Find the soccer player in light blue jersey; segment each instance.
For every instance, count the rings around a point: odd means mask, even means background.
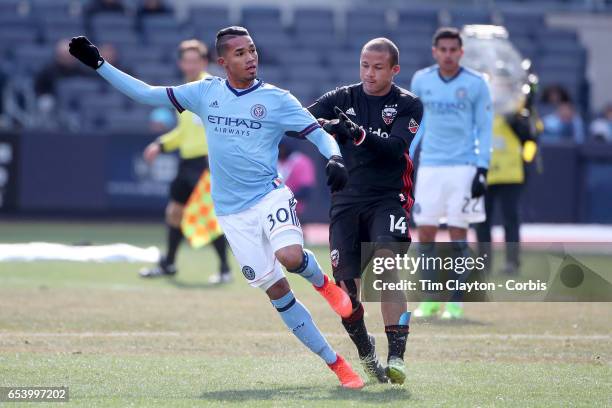
[[[433,255],[433,246],[439,224],[445,220],[455,248],[460,254],[467,255],[467,229],[470,223],[483,222],[485,218],[483,195],[485,191],[487,170],[489,165],[493,115],[490,91],[487,82],[481,74],[460,65],[460,60],[463,55],[462,40],[458,30],[453,28],[441,28],[434,34],[432,54],[437,64],[416,72],[412,80],[411,89],[423,101],[425,114],[421,133],[421,150],[415,191],[414,220],[418,227],[419,239],[428,255]],[[440,311],[440,304],[436,302],[421,303],[413,315],[420,317],[432,316]],[[455,301],[447,303],[442,318],[459,318],[463,316],[463,308],[460,302]],[[460,294],[456,293],[453,300],[459,300]]]
[[[258,57],[256,47],[247,30],[241,27],[228,27],[217,32],[216,47],[219,63],[225,70],[227,78],[210,77],[176,87],[160,87],[150,86],[122,72],[102,59],[96,47],[84,37],[73,38],[70,44],[71,54],[94,69],[116,88],[139,102],[160,106],[173,106],[180,112],[188,110],[198,115],[204,122],[208,140],[213,203],[221,226],[249,284],[264,290],[287,326],[300,341],[325,361],[346,388],[360,388],[365,384],[345,360],[333,350],[314,323],[308,310],[295,298],[280,266],[309,280],[337,313],[344,317],[351,314],[351,302],[348,296],[323,273],[313,253],[303,248],[303,234],[295,211],[296,199],[277,174],[278,145],[285,132],[310,140],[329,161],[326,168],[332,192],[343,189],[348,177],[338,146],[333,137],[322,130],[313,116],[288,92],[257,79]]]

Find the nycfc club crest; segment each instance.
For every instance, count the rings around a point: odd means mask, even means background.
[[[408,125],[408,129],[412,134],[416,134],[419,128],[419,125],[412,117]]]
[[[462,87],[461,87],[456,90],[456,95],[457,99],[465,99],[467,96],[467,92],[466,88]]]
[[[336,249],[335,249],[331,251],[330,255],[332,267],[337,268],[339,263],[339,251]]]
[[[255,277],[255,273],[253,269],[249,266],[245,265],[242,269],[242,272],[246,279],[249,280],[253,280]]]
[[[265,106],[261,104],[256,104],[251,107],[251,108],[250,112],[252,117],[257,120],[263,119],[266,115],[267,112]]]
[[[393,121],[395,118],[397,114],[397,109],[394,107],[385,107],[382,111],[382,118],[386,125],[390,125]]]

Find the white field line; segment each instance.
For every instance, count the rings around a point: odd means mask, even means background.
[[[84,338],[100,337],[102,338],[125,337],[197,337],[226,336],[226,333],[165,331],[157,332],[138,331],[132,332],[112,331],[109,332],[0,332],[0,339],[5,338]],[[416,333],[409,335],[413,338],[432,339],[465,340],[562,340],[589,341],[612,341],[612,334],[543,334],[521,333],[504,334],[494,333],[466,334],[420,334]],[[274,337],[289,334],[280,330],[279,332],[246,332],[241,334],[250,337]],[[328,333],[325,337],[335,338],[346,337],[346,334]]]

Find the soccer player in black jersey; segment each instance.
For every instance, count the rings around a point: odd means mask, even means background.
[[[402,302],[381,302],[381,309],[389,345],[388,366],[385,370],[378,360],[375,350],[374,337],[368,334],[364,321],[364,309],[359,300],[361,269],[361,242],[375,242],[381,244],[411,241],[408,225],[409,212],[413,203],[412,190],[412,177],[413,165],[408,153],[410,144],[418,130],[423,114],[422,102],[416,96],[394,84],[393,79],[400,72],[398,48],[387,38],[376,38],[365,44],[360,55],[360,83],[341,87],[322,96],[308,109],[330,134],[334,134],[337,139],[349,173],[349,182],[343,191],[332,194],[330,233],[331,261],[335,280],[349,295],[353,304],[353,315],[341,321],[357,348],[362,364],[370,377],[381,382],[403,383],[405,379],[405,366],[403,360],[409,328],[409,314],[404,296]]]

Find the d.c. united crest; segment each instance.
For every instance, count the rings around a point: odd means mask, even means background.
[[[382,111],[382,118],[386,125],[390,125],[393,121],[397,114],[397,109],[394,107],[385,107]]]

